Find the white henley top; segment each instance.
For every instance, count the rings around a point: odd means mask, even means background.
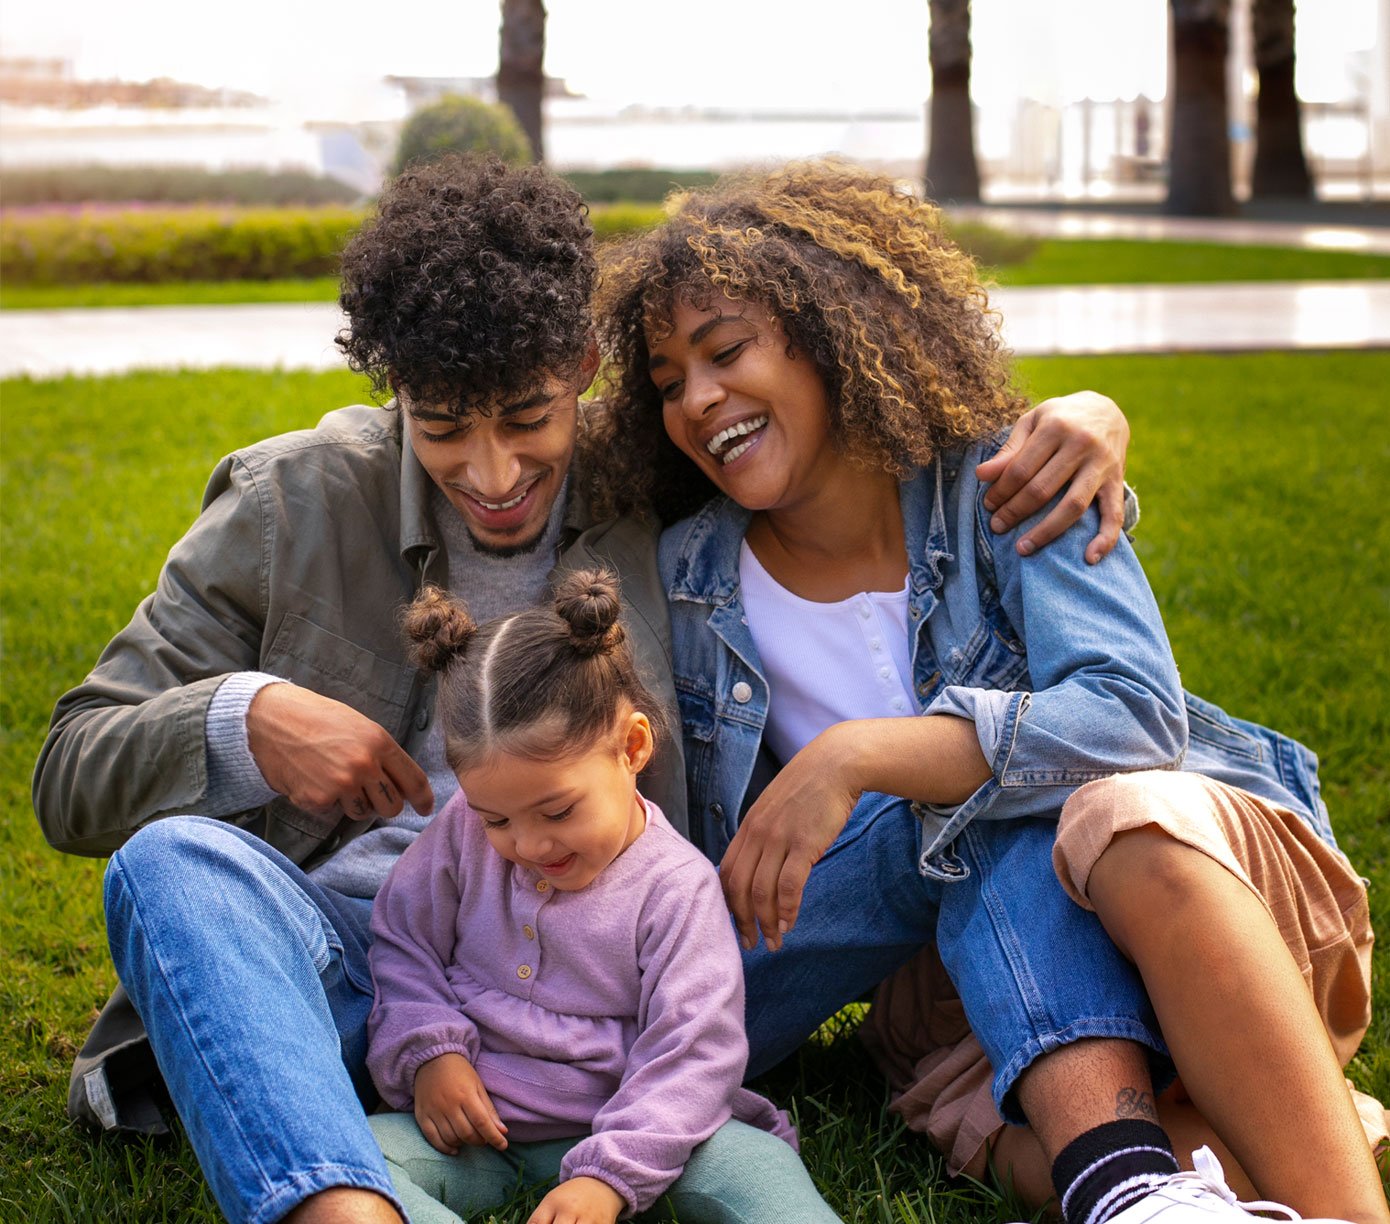
[[[832,723],[855,719],[904,716],[919,713],[913,693],[908,628],[908,581],[896,592],[859,592],[839,602],[823,603],[806,600],[783,587],[765,570],[745,541],[740,551],[740,578],[744,608],[770,690],[770,705],[764,732],[765,742],[780,761],[786,762]]]

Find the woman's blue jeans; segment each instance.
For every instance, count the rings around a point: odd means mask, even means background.
[[[796,925],[773,954],[762,943],[744,955],[751,1076],[790,1055],[829,1015],[870,990],[933,940],[965,1006],[967,1017],[994,1069],[993,1092],[996,1105],[1007,1121],[1024,1122],[1013,1093],[1018,1077],[1037,1057],[1084,1038],[1132,1039],[1151,1051],[1155,1077],[1163,1084],[1172,1075],[1166,1047],[1140,977],[1109,939],[1095,914],[1076,905],[1062,890],[1051,863],[1057,822],[1045,819],[978,821],[966,827],[954,844],[955,879],[945,883],[917,872],[921,826],[906,800],[870,793],[858,803],[844,831],[811,872]]]
[[[366,1019],[373,999],[367,960],[369,906],[324,889],[266,843],[222,821],[174,816],[146,826],[113,856],[105,881],[108,934],[117,972],[144,1021],[170,1094],[220,1206],[231,1221],[275,1221],[311,1194],[334,1185],[373,1189],[400,1205],[363,1108],[375,1100],[365,1071]],[[917,873],[918,822],[904,801],[869,795],[860,803],[842,835],[813,870],[797,926],[778,953],[746,953],[751,1074],[766,1069],[792,1052],[822,1021],[901,965],[925,942],[936,939],[996,1073],[995,1096],[1003,1105],[1017,1075],[1038,1055],[1085,1036],[1127,1037],[1160,1051],[1163,1045],[1138,978],[1110,943],[1095,917],[1066,898],[1051,869],[1051,821],[980,823],[967,829],[955,848],[969,875],[946,885]]]

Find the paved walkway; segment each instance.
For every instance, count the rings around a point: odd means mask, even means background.
[[[1390,254],[1390,227],[1379,225],[1355,225],[1342,222],[1308,223],[1269,220],[1182,218],[1088,209],[1005,207],[953,205],[949,209],[950,215],[980,221],[1005,229],[1041,237],[1159,240],[1339,250],[1369,254]]]
[[[1390,281],[999,288],[991,299],[1003,315],[1005,339],[1019,355],[1328,348],[1390,348]],[[0,311],[0,377],[115,373],[131,369],[226,366],[298,369],[337,369],[344,363],[332,341],[343,320],[335,303],[33,311]]]

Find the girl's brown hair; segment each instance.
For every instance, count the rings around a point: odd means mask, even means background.
[[[605,570],[584,570],[565,575],[556,588],[552,603],[476,625],[463,602],[437,587],[426,587],[407,610],[402,621],[417,667],[440,675],[436,709],[444,727],[446,758],[455,773],[479,765],[499,750],[537,760],[560,759],[589,750],[614,727],[626,703],[646,714],[656,733],[660,710],[639,678],[619,617],[621,607],[617,577]]]
[[[671,217],[654,231],[605,252],[597,302],[600,337],[611,359],[603,405],[594,413],[585,452],[600,513],[645,513],[667,523],[695,509],[718,491],[669,441],[661,424],[661,399],[648,373],[648,338],[669,336],[678,304],[707,308],[722,294],[765,307],[784,330],[791,348],[812,358],[829,394],[834,444],[851,457],[904,478],[945,447],[989,436],[1017,417],[1026,404],[1011,388],[1011,371],[973,261],[945,235],[939,211],[880,176],[846,163],[818,162],[724,179],[713,188],[673,200]]]

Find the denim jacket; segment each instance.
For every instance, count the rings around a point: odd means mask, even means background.
[[[1013,546],[1028,524],[1001,535],[992,533],[974,468],[993,448],[981,444],[948,453],[901,484],[900,493],[909,563],[908,608],[913,691],[920,711],[971,717],[993,776],[958,807],[914,806],[924,823],[920,871],[949,882],[966,871],[951,849],[953,838],[972,820],[1057,815],[1070,792],[1087,781],[1126,771],[1183,767],[1190,732],[1203,736],[1187,764],[1294,808],[1321,828],[1327,821],[1316,792],[1315,757],[1283,736],[1231,719],[1217,708],[1183,693],[1157,606],[1128,540],[1097,566],[1086,565],[1083,549],[1098,527],[1094,508],[1055,543],[1025,560]],[[685,748],[690,831],[711,858],[721,857],[743,815],[778,767],[761,741],[770,694],[740,597],[739,550],[751,515],[722,497],[664,532],[658,557],[671,608],[675,679]]]

